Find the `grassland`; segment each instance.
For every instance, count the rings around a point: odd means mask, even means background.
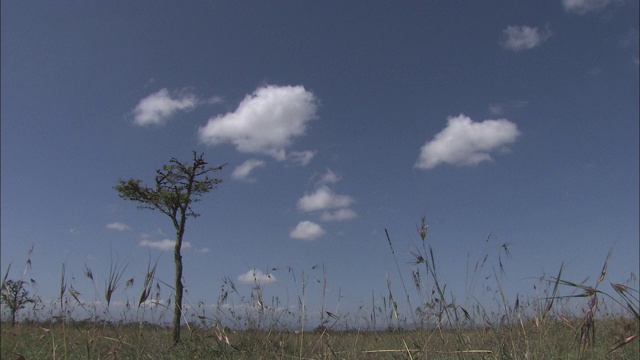
[[[205,329],[185,326],[181,344],[171,348],[171,328],[147,324],[104,324],[87,322],[53,323],[22,322],[12,326],[5,322],[2,327],[2,359],[295,359],[545,359],[638,359],[637,342],[613,350],[615,344],[620,344],[638,329],[637,321],[624,317],[599,321],[596,343],[587,345],[582,344],[574,329],[562,321],[555,320],[536,325],[534,321],[496,328],[482,327],[471,329],[433,330],[342,331],[334,332],[323,329],[305,333],[298,331],[268,331]],[[573,319],[574,325],[579,323],[580,319]]]
[[[63,267],[58,301],[45,303],[35,294],[19,293],[30,284],[20,278],[12,291],[8,268],[4,275],[0,357],[6,359],[480,359],[638,359],[640,355],[640,321],[637,282],[635,276],[620,284],[607,279],[607,270],[611,257],[611,251],[605,258],[598,277],[592,284],[576,283],[564,278],[561,265],[557,275],[543,278],[541,295],[532,298],[516,297],[515,303],[508,303],[497,274],[495,305],[491,311],[481,304],[468,308],[458,305],[454,297],[445,295],[446,284],[440,283],[434,250],[426,243],[426,226],[422,217],[416,249],[412,254],[416,268],[411,273],[412,283],[420,303],[412,314],[403,313],[396,299],[409,299],[409,292],[403,284],[404,293],[394,293],[390,284],[379,301],[363,312],[348,316],[324,311],[324,290],[321,309],[308,309],[305,305],[305,281],[301,285],[297,309],[286,308],[277,303],[266,304],[260,283],[256,282],[249,294],[241,294],[231,279],[224,279],[215,312],[185,315],[181,343],[172,347],[171,328],[152,319],[170,306],[153,295],[162,282],[155,278],[155,266],[149,264],[139,302],[126,308],[138,310],[117,316],[82,301],[65,276]],[[110,301],[113,294],[123,283],[123,268],[115,264],[111,269],[105,288],[95,292],[104,294],[103,304]],[[487,264],[487,256],[481,255],[474,272],[479,274]],[[505,271],[502,257],[496,256],[498,273]],[[391,238],[386,234],[394,261],[398,263]],[[10,311],[12,302],[19,317],[14,324]],[[320,314],[319,320],[312,324],[308,319],[309,313]],[[93,282],[93,274],[87,267],[85,277]],[[509,255],[506,244],[501,245],[502,256]],[[22,296],[11,301],[11,293]],[[31,264],[28,258],[23,277]],[[398,277],[404,277],[398,265]],[[78,317],[78,308],[86,316]]]

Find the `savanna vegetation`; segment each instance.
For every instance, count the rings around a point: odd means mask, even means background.
[[[501,279],[508,271],[506,261],[510,255],[508,244],[497,244],[498,254],[480,254],[471,275],[471,281],[487,271],[494,274],[491,305],[479,301],[470,307],[461,306],[440,280],[437,265],[437,252],[428,244],[426,218],[422,217],[412,257],[413,267],[409,275],[401,272],[391,236],[387,233],[390,255],[397,266],[402,292],[392,292],[391,279],[387,279],[388,287],[372,296],[371,305],[350,313],[326,310],[324,298],[327,279],[323,270],[315,284],[321,287],[320,309],[309,309],[307,305],[309,278],[304,272],[296,278],[297,306],[282,306],[277,299],[265,299],[263,286],[257,281],[246,294],[229,278],[222,279],[217,304],[211,308],[199,303],[182,308],[181,342],[175,343],[175,333],[170,325],[154,320],[171,311],[171,300],[161,301],[161,289],[171,287],[155,276],[156,264],[149,263],[141,289],[135,289],[133,279],[125,280],[124,266],[114,263],[103,287],[95,281],[92,269],[86,268],[83,274],[96,288],[96,302],[83,301],[62,268],[59,297],[54,301],[43,301],[34,291],[35,280],[29,278],[30,256],[19,279],[9,279],[10,265],[4,273],[2,288],[3,311],[0,355],[2,359],[429,359],[638,359],[639,353],[640,316],[636,275],[619,283],[607,278],[607,271],[612,255],[611,250],[595,268],[593,281],[575,282],[563,276],[563,266],[559,264],[557,274],[539,278],[538,293],[532,297],[517,296],[510,301]],[[128,302],[118,314],[109,309],[111,297],[116,291],[140,293],[137,302]],[[106,309],[97,307],[97,303],[106,304]]]

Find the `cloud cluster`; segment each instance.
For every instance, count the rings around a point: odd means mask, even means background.
[[[349,208],[355,200],[349,195],[336,194],[329,186],[341,180],[341,177],[336,174],[331,170],[327,169],[317,182],[315,191],[311,193],[306,193],[297,201],[297,206],[300,211],[307,213],[321,211],[320,220],[327,222],[334,221],[343,221],[353,219],[357,217],[357,213],[353,210]],[[325,234],[325,230],[317,223],[310,221],[301,221],[290,233],[290,237],[296,239],[309,240],[313,240]]]
[[[458,117],[449,117],[447,126],[423,146],[415,167],[422,169],[431,169],[442,163],[457,165],[474,165],[484,161],[493,160],[489,152],[502,148],[508,144],[515,142],[520,132],[515,124],[505,119],[487,120],[480,122],[475,122],[461,113]]]
[[[243,284],[248,285],[256,285],[254,284],[263,285],[270,284],[276,282],[277,280],[275,276],[271,274],[264,274],[261,270],[255,269],[251,269],[246,273],[238,276],[238,281]]]
[[[206,124],[198,129],[199,140],[208,145],[233,144],[238,152],[266,155],[280,161],[287,161],[292,164],[300,166],[307,166],[316,155],[316,151],[309,150],[299,151],[288,151],[296,138],[306,135],[310,120],[317,119],[316,113],[318,106],[318,101],[313,93],[300,86],[283,86],[267,85],[256,89],[252,94],[248,94],[239,104],[235,111],[211,117]],[[138,126],[161,125],[165,124],[178,113],[191,111],[198,106],[222,102],[222,98],[216,96],[208,99],[201,99],[188,88],[172,92],[164,88],[142,99],[132,111],[134,122]],[[235,169],[231,178],[251,182],[256,180],[250,177],[250,173],[257,168],[267,166],[264,160],[249,159]]]
[[[298,209],[304,212],[322,211],[321,218],[322,221],[340,221],[352,219],[357,217],[356,212],[348,208],[355,201],[350,195],[344,195],[336,194],[328,185],[334,184],[340,181],[342,178],[329,169],[324,173],[317,183],[315,192],[309,194],[305,193],[298,201],[297,205]]]
[[[314,95],[302,86],[274,86],[270,85],[259,88],[242,100],[235,111],[210,118],[207,124],[198,130],[200,140],[209,145],[218,145],[228,143],[235,145],[237,151],[245,153],[264,154],[272,157],[279,161],[287,160],[286,149],[293,144],[293,139],[306,134],[308,123],[316,118],[317,100]],[[311,151],[290,155],[302,163],[308,163],[313,155]]]
[[[509,26],[503,30],[503,35],[500,44],[504,47],[513,51],[517,52],[534,48],[540,45],[551,36],[551,31],[547,29],[541,30],[536,27],[522,26]]]
[[[166,87],[150,95],[140,101],[133,111],[134,117],[134,124],[139,126],[156,125],[163,125],[175,114],[180,111],[189,111],[194,109],[198,103],[198,98],[193,94],[186,90],[184,90],[170,94]]]

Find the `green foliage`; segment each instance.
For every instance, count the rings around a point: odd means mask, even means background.
[[[223,181],[218,178],[211,178],[207,175],[221,170],[226,164],[214,168],[206,167],[207,163],[203,158],[203,154],[198,155],[194,150],[193,155],[193,164],[183,163],[173,157],[167,165],[163,165],[162,169],[156,170],[155,188],[143,185],[141,180],[137,179],[119,180],[118,185],[114,187],[121,198],[140,203],[138,207],[142,209],[158,210],[171,218],[177,231],[180,227],[180,219],[182,215],[193,217],[199,216],[191,207],[192,203],[201,201],[201,196],[212,190]]]

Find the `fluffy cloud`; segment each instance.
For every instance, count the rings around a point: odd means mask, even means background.
[[[326,211],[321,214],[321,221],[341,221],[353,219],[357,217],[357,213],[350,209],[339,209],[332,212]]]
[[[239,180],[254,181],[255,179],[249,177],[250,174],[254,169],[265,166],[265,161],[256,159],[249,159],[244,162],[233,170],[231,177],[234,179]]]
[[[316,119],[317,101],[313,93],[308,91],[302,86],[266,86],[257,89],[254,93],[246,96],[240,103],[235,111],[209,119],[208,123],[199,129],[199,137],[201,141],[209,145],[216,145],[232,143],[239,152],[267,154],[280,161],[288,159],[285,149],[292,144],[293,138],[305,135],[309,121]]]
[[[308,240],[313,240],[325,234],[325,230],[319,225],[313,222],[309,221],[301,221],[290,233],[290,237],[295,239]]]
[[[148,96],[140,101],[133,111],[134,117],[134,124],[141,126],[152,125],[162,125],[166,123],[170,117],[179,111],[188,111],[194,109],[198,103],[197,97],[185,90],[171,94],[165,87],[157,92]]]
[[[127,225],[123,223],[119,222],[113,222],[115,223],[110,223],[106,225],[106,228],[112,230],[120,231],[131,230],[131,228]]]
[[[354,201],[349,195],[338,195],[326,186],[322,185],[313,194],[306,194],[301,198],[298,201],[297,205],[299,209],[306,212],[327,209],[348,207]]]
[[[509,26],[503,30],[503,36],[500,43],[503,47],[517,52],[519,51],[531,49],[542,44],[545,41],[551,36],[551,32],[548,30],[540,30],[536,27],[522,26]]]
[[[562,0],[562,4],[565,10],[565,11],[580,14],[584,14],[588,12],[597,11],[604,9],[608,5],[614,1],[610,0]]]
[[[480,122],[474,122],[468,117],[462,114],[456,117],[449,117],[447,127],[434,136],[433,140],[426,142],[421,151],[415,167],[423,169],[433,168],[442,163],[461,165],[474,165],[483,161],[492,160],[489,152],[503,147],[507,144],[515,142],[520,133],[516,125],[505,119],[487,120]]]
[[[323,221],[341,221],[353,219],[357,217],[357,213],[348,207],[353,203],[354,199],[347,195],[340,195],[336,194],[330,189],[328,185],[338,183],[342,178],[328,168],[325,173],[320,176],[316,183],[317,188],[312,194],[306,194],[298,200],[297,206],[300,211],[309,212],[324,210],[319,218]]]
[[[166,239],[159,241],[153,241],[146,239],[140,241],[139,245],[144,247],[148,247],[160,250],[165,251],[173,250],[175,246],[175,240]],[[190,242],[184,241],[182,243],[182,249],[186,249],[191,248]]]
[[[248,285],[252,285],[256,284],[264,285],[273,283],[277,281],[276,277],[271,274],[264,274],[261,270],[255,269],[251,269],[246,273],[238,276],[238,282]]]

